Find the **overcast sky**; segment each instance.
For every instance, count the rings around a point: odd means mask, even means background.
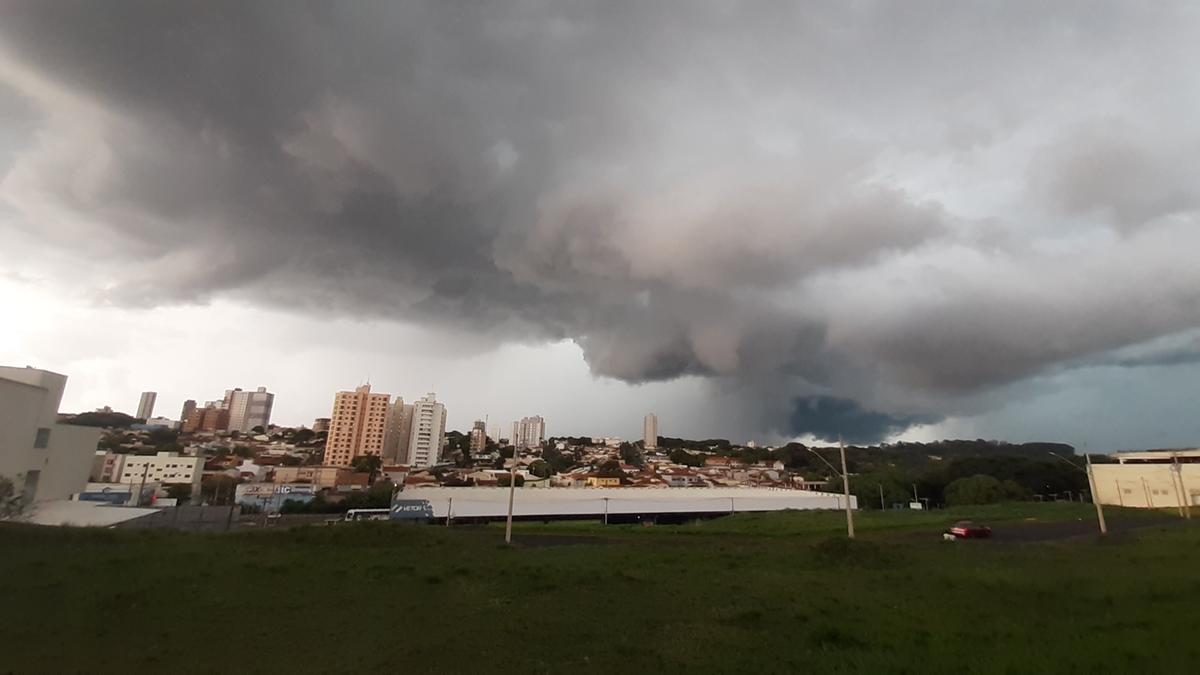
[[[230,386],[276,391],[276,422],[300,424],[328,414],[334,392],[364,383],[410,400],[432,390],[448,405],[451,428],[542,413],[550,434],[638,435],[644,412],[656,411],[663,435],[767,440],[845,436],[854,442],[951,437],[1054,440],[1106,449],[1200,444],[1200,6],[1190,2],[488,2],[0,2],[0,304],[0,363],[44,367],[70,376],[64,409],[135,408],[140,390],[160,391],[158,412],[176,417],[183,398],[214,399]]]

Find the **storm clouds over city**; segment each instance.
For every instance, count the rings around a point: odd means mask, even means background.
[[[437,389],[457,427],[488,414],[546,413],[549,434],[635,433],[644,412],[659,411],[666,436],[878,440],[912,435],[1055,440],[1101,448],[1195,442],[1200,351],[1200,78],[1200,11],[1193,3],[846,3],[628,2],[372,3],[4,2],[0,2],[0,299],[20,316],[0,339],[4,359],[71,373],[77,409],[132,402],[141,389],[198,399],[233,379],[278,391],[277,416],[298,424],[328,411],[331,392],[370,379],[414,395]]]

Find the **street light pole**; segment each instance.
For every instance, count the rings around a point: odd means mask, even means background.
[[[843,481],[844,494],[845,498],[845,508],[847,519],[847,526],[848,538],[854,539],[853,517],[849,499],[848,478],[846,465],[845,450],[844,444],[839,436],[839,444],[841,456],[842,471],[839,473],[835,467],[821,455],[811,448],[805,448],[811,453],[819,458],[836,475],[840,475]]]
[[[1097,487],[1093,473],[1089,454],[1085,452],[1086,469],[1082,469],[1072,462],[1052,451],[1051,455],[1070,465],[1078,470],[1084,471],[1088,478],[1089,486],[1091,492],[1092,500],[1096,510],[1100,534],[1104,536],[1108,534],[1106,522],[1103,512],[1102,506],[1098,498]]]
[[[850,500],[849,482],[844,441],[839,436],[839,444],[841,460],[843,484],[844,491],[848,538],[855,539],[853,516]]]
[[[506,544],[511,545],[513,514],[513,508],[515,493],[515,485],[517,458],[517,449],[515,445],[513,446],[512,463],[510,473],[510,490],[508,504],[506,523],[505,540]]]

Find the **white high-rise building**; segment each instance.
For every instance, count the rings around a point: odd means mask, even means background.
[[[513,438],[509,440],[516,447],[524,449],[531,449],[540,447],[545,435],[545,422],[541,416],[524,417],[513,424]]]
[[[644,422],[644,435],[643,448],[648,450],[657,448],[658,432],[658,423],[657,416],[653,413],[645,415]]]
[[[157,396],[156,392],[148,391],[141,394],[137,411],[136,418],[144,420],[148,419],[153,416],[153,412]]]
[[[413,408],[408,453],[408,464],[414,468],[430,467],[439,462],[444,441],[446,411],[444,405],[438,402],[434,393],[430,393],[412,404]]]
[[[229,411],[229,430],[244,432],[251,431],[254,427],[261,426],[265,431],[268,427],[273,405],[274,394],[267,391],[265,387],[258,387],[256,391],[249,392],[239,389],[227,390],[224,400],[224,405]]]

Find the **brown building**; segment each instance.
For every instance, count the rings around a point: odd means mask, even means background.
[[[312,431],[315,433],[324,433],[329,431],[331,420],[330,418],[316,418],[313,424]]]
[[[302,483],[310,483],[315,485],[319,488],[333,488],[339,485],[351,484],[353,471],[346,468],[325,466],[281,467],[276,468],[273,478],[273,482],[279,484]]]
[[[350,466],[353,459],[361,455],[382,455],[387,425],[389,404],[391,398],[389,394],[372,394],[369,384],[358,387],[354,392],[343,391],[336,394],[324,456],[324,464],[331,466]]]
[[[227,430],[229,425],[229,410],[209,405],[202,409],[195,409],[183,423],[182,428],[183,433],[192,433],[198,431],[211,432]]]

